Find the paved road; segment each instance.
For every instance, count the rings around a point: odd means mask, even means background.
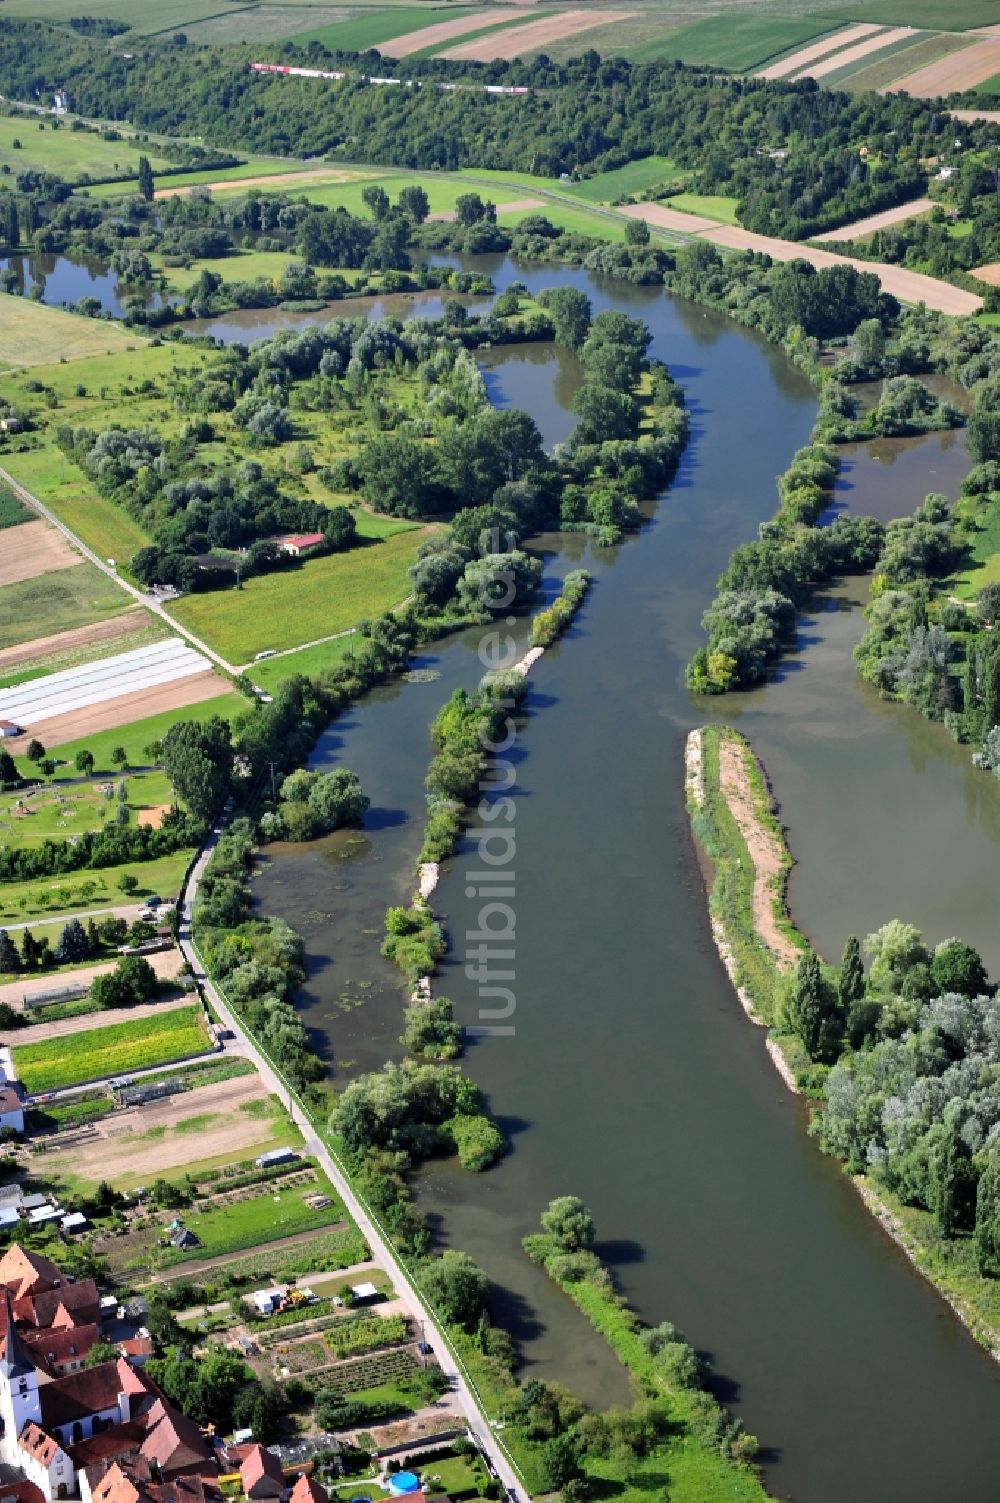
[[[206,973],[192,943],[192,913],[199,885],[223,827],[217,825],[193,868],[182,900],[179,945],[223,1025],[231,1029],[271,1090],[289,1106],[290,1115],[303,1134],[306,1151],[320,1163],[367,1242],[375,1259],[390,1277],[396,1297],[409,1316],[426,1327],[429,1333],[437,1331],[437,1323],[406,1275],[391,1246],[375,1226],[334,1159],[281,1078],[257,1048]],[[434,1341],[435,1352],[443,1372],[450,1379],[470,1429],[504,1487],[524,1496],[522,1485],[488,1424],[447,1344],[440,1337]]]
[[[229,674],[235,676],[240,670],[225,659],[171,616],[156,597],[140,590],[121,577],[118,571],[87,546],[71,528],[61,521],[55,513],[15,479],[8,471],[0,467],[0,477],[14,492],[21,499],[61,533],[83,556],[144,608],[160,618],[171,631],[184,638],[193,646]]]

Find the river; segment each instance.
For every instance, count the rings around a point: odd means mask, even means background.
[[[603,553],[570,536],[547,540],[546,586],[583,559],[597,583],[569,636],[536,668],[516,754],[516,1009],[513,1035],[475,1042],[467,1061],[512,1139],[512,1154],[485,1177],[434,1164],[420,1178],[421,1201],[447,1242],[467,1249],[494,1279],[500,1313],[522,1344],[530,1373],[566,1381],[592,1399],[620,1400],[621,1376],[575,1312],[525,1260],[518,1244],[553,1195],[576,1192],[594,1209],[606,1259],[644,1319],[672,1319],[715,1364],[721,1392],[762,1440],[770,1490],[805,1503],[986,1503],[1000,1497],[997,1371],[867,1215],[840,1170],[806,1137],[803,1107],[785,1092],[735,999],[710,940],[703,889],[683,804],[682,751],[686,730],[714,713],[746,729],[772,769],[800,863],[791,886],[796,917],[830,955],[851,927],[865,931],[897,911],[939,938],[957,930],[981,945],[996,972],[1000,959],[986,871],[1000,841],[999,784],[974,772],[943,731],[872,697],[856,682],[847,652],[862,623],[851,610],[817,610],[776,683],[756,695],[695,703],[684,688],[683,665],[700,639],[699,620],[727,554],[775,509],[775,478],[808,434],[816,405],[811,388],[778,351],[720,317],[652,290],[599,282],[582,272],[531,271],[490,260],[499,288],[515,275],[535,289],[560,279],[588,288],[596,309],[612,305],[647,319],[658,355],[685,386],[694,432],[676,480],[639,537]],[[314,760],[357,769],[374,803],[363,835],[275,851],[256,888],[262,904],[305,930],[311,961],[305,1013],[338,1081],[398,1051],[402,999],[397,979],[377,957],[383,907],[409,892],[420,833],[429,720],[453,686],[478,677],[474,633],[432,649],[420,665],[441,677],[377,691],[328,731]],[[854,447],[840,499],[859,508],[878,489],[883,516],[911,510],[929,488],[953,493],[964,462],[953,441],[934,437],[898,450],[894,465]],[[528,406],[551,441],[566,434],[567,362],[516,351],[491,363],[490,396]],[[435,896],[454,946],[439,984],[468,1025],[478,1022],[478,995],[464,971],[465,934],[476,929],[480,900],[467,894],[466,870],[479,862],[463,848]]]

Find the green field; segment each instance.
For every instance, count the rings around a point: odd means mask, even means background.
[[[643,192],[686,176],[685,172],[674,165],[668,158],[653,155],[629,163],[621,168],[575,182],[557,185],[560,191],[591,203],[612,203],[625,196]]]
[[[974,27],[996,24],[1000,20],[995,0],[856,0],[850,4],[824,6],[823,15],[845,21],[867,22],[890,25],[902,25],[933,30],[961,31]]]
[[[962,599],[973,599],[984,585],[1000,580],[1000,502],[992,501],[981,511],[980,504],[974,507],[981,530],[976,533],[967,567],[955,576],[951,593]],[[959,511],[965,511],[967,503],[959,502]],[[995,319],[1000,320],[1000,315],[991,315]]]
[[[200,1005],[187,1005],[127,1022],[114,1024],[15,1049],[17,1074],[30,1094],[52,1091],[86,1081],[106,1078],[177,1060],[206,1051],[208,1043],[204,1014]]]
[[[28,641],[42,633],[48,635],[82,626],[120,614],[128,607],[129,599],[114,583],[92,565],[84,563],[3,586],[0,590],[0,649]]]
[[[157,146],[149,143],[139,144],[128,138],[110,142],[91,130],[72,130],[67,122],[57,125],[53,119],[39,120],[33,115],[11,117],[0,115],[0,166],[7,166],[16,174],[32,168],[49,171],[69,181],[75,181],[87,176],[110,176],[137,172],[139,154],[147,155],[155,170],[170,164]],[[4,15],[8,12],[9,4],[4,0]],[[20,148],[14,146],[15,139],[21,142]]]
[[[155,180],[156,190],[231,181],[236,187],[248,178],[275,177],[306,171],[315,172],[317,176],[330,180],[355,175],[333,166],[324,167],[322,163],[309,163],[295,158],[253,157],[232,167],[181,171],[158,176]],[[113,198],[135,193],[138,188],[137,178],[126,181],[88,186],[84,191],[91,198]]]
[[[144,863],[133,862],[97,870],[83,870],[60,877],[5,883],[0,886],[0,921],[13,925],[29,922],[40,916],[51,919],[63,915],[135,904],[154,894],[166,897],[175,895],[193,854],[192,849],[182,851]],[[128,897],[117,887],[118,879],[125,871],[138,878],[139,888]]]
[[[145,340],[117,324],[102,320],[90,319],[47,306],[36,301],[7,294],[0,294],[0,366],[33,366],[63,360],[75,360],[92,355],[117,353],[145,345]]]
[[[163,737],[173,724],[180,720],[203,722],[217,715],[230,720],[250,707],[248,700],[234,690],[178,710],[169,711],[107,731],[97,733],[78,740],[49,748],[50,756],[70,765],[66,770],[73,776],[72,764],[77,752],[86,748],[94,755],[96,772],[107,771],[112,767],[110,756],[115,747],[124,746],[131,764],[142,766],[148,761],[143,748]]]
[[[251,578],[238,590],[192,595],[171,603],[167,608],[174,617],[233,663],[247,663],[259,650],[280,650],[333,634],[390,609],[409,595],[408,567],[414,562],[423,531],[415,529],[350,551],[311,560],[296,569]]]
[[[243,8],[238,4],[230,5],[223,0],[161,0],[157,5],[150,5],[142,0],[88,0],[82,11],[80,0],[3,0],[4,17],[9,18],[34,17],[52,21],[66,21],[81,14],[117,20],[132,27],[137,33],[150,35],[219,14],[237,17]]]
[[[300,259],[290,252],[254,251],[241,251],[229,256],[195,261],[186,267],[162,267],[172,289],[185,294],[198,279],[203,270],[209,270],[230,282],[266,279],[273,283],[278,281],[287,267]]]
[[[239,40],[245,44],[263,44],[288,39],[297,41],[300,33],[314,31],[319,25],[332,25],[352,18],[357,12],[356,7],[324,3],[314,6],[263,3],[240,9],[235,19],[231,11],[214,14],[204,21],[183,24],[183,30],[190,44],[202,46],[232,45],[234,24],[239,27]],[[210,12],[218,11],[218,0],[210,0],[205,9]]]
[[[994,97],[1000,95],[1000,73],[998,73],[976,86],[973,92]]]
[[[737,199],[720,195],[701,195],[692,193],[676,194],[665,201],[666,206],[694,215],[699,215],[728,224],[737,224],[736,214]]]
[[[151,541],[148,535],[125,511],[91,489],[79,470],[57,448],[40,448],[20,453],[12,453],[5,457],[4,465],[19,483],[33,493],[44,497],[45,503],[89,547],[102,558],[126,564],[133,554]]]
[[[23,504],[20,500],[7,486],[0,482],[0,531],[35,519],[35,513]]]
[[[117,798],[107,799],[96,782],[73,785],[65,789],[46,788],[29,798],[10,793],[0,794],[0,837],[7,848],[36,847],[47,839],[62,840],[101,828],[116,817]],[[135,825],[141,822],[140,810],[170,803],[173,797],[171,786],[165,774],[157,771],[126,777],[130,823]]]
[[[336,638],[332,641],[279,656],[251,666],[248,671],[252,681],[271,694],[284,679],[297,674],[315,676],[338,665],[357,648],[357,640],[353,634]]]
[[[378,47],[384,42],[446,20],[457,19],[474,13],[474,8],[447,8],[437,9],[427,6],[422,8],[402,8],[395,10],[377,10],[350,20],[297,33],[295,41],[300,45],[305,45],[316,39],[331,50],[360,51]]]
[[[780,54],[806,43],[834,29],[834,21],[816,18],[795,18],[730,14],[695,21],[628,49],[628,57],[634,61],[650,61],[661,58],[678,60],[687,64],[711,66],[743,71],[759,67]]]

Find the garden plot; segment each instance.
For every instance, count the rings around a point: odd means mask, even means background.
[[[51,572],[81,565],[84,558],[72,548],[62,533],[43,520],[37,519],[6,529],[0,559],[0,587]]]
[[[208,661],[179,638],[172,637],[163,641],[57,673],[0,691],[0,717],[29,728],[87,707],[205,673]]]

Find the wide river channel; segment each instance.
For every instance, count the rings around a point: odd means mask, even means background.
[[[733,995],[710,938],[703,885],[683,803],[683,743],[688,729],[713,715],[741,725],[770,768],[798,862],[790,889],[796,919],[832,959],[852,929],[864,934],[898,913],[938,940],[957,931],[981,947],[995,975],[1000,973],[994,878],[1000,853],[1000,783],[971,769],[967,750],[901,707],[883,704],[857,681],[849,653],[862,628],[863,580],[831,591],[804,625],[799,652],[764,691],[705,704],[684,689],[684,663],[700,640],[699,620],[730,550],[775,509],[775,480],[812,427],[815,394],[779,351],[718,316],[646,289],[492,260],[498,288],[516,277],[535,289],[561,279],[586,288],[594,304],[643,317],[687,397],[694,430],[678,475],[640,535],[607,552],[571,536],[542,538],[548,591],[581,560],[596,584],[572,632],[537,665],[516,749],[514,897],[517,1002],[512,1033],[475,1040],[466,1062],[510,1136],[512,1153],[484,1177],[434,1164],[420,1177],[420,1200],[446,1242],[467,1249],[494,1279],[498,1314],[521,1342],[529,1373],[566,1382],[594,1403],[628,1400],[622,1372],[582,1319],[524,1258],[519,1242],[552,1196],[575,1192],[594,1209],[605,1255],[629,1299],[648,1322],[672,1319],[714,1364],[722,1395],[761,1439],[769,1490],[804,1503],[989,1503],[1000,1498],[1000,1373],[869,1217],[841,1171],[807,1136],[804,1108],[785,1091]],[[456,685],[473,685],[480,674],[475,631],[436,645],[418,661],[414,680],[372,693],[323,737],[313,765],[344,764],[359,772],[373,805],[363,833],[273,852],[256,888],[263,908],[286,916],[307,938],[311,973],[301,1004],[337,1083],[398,1053],[403,998],[396,973],[377,955],[385,906],[408,896],[421,832],[429,721]],[[966,461],[958,435],[850,450],[838,501],[885,517],[911,511],[930,489],[955,495]],[[567,405],[578,376],[572,357],[545,348],[494,353],[487,376],[493,400],[527,407],[551,444],[572,430]],[[468,874],[481,866],[468,842],[434,896],[453,945],[439,985],[470,1027],[479,1022],[479,989],[464,969],[482,902]]]

